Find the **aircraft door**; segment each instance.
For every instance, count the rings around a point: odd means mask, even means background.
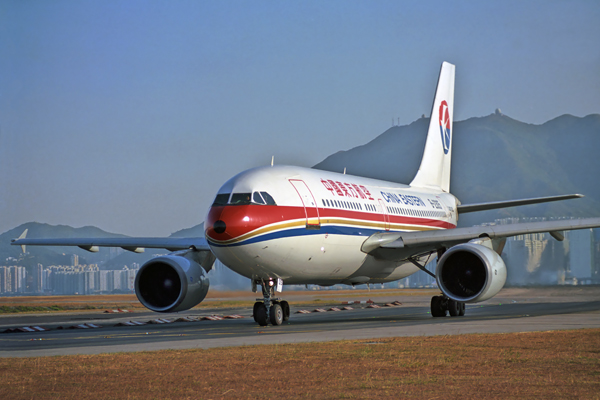
[[[384,220],[385,230],[388,231],[390,230],[390,220],[387,208],[385,204],[382,199],[378,199],[383,217]]]
[[[290,179],[289,181],[295,189],[299,196],[301,200],[304,207],[306,218],[306,229],[320,229],[320,218],[318,210],[316,201],[310,190],[304,181],[295,179]]]
[[[450,209],[446,203],[445,204],[444,199],[440,198],[440,196],[436,196],[444,212],[446,218],[453,220],[454,218],[453,212],[454,208]]]

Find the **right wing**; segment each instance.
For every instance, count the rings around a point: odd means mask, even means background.
[[[458,214],[502,208],[549,202],[571,199],[580,198],[585,196],[581,194],[571,194],[569,195],[564,195],[533,198],[516,200],[502,201],[482,203],[459,205],[457,207]]]
[[[491,239],[498,239],[525,234],[540,233],[549,233],[558,240],[564,239],[561,231],[594,228],[600,227],[600,218],[589,218],[587,219],[548,221],[502,225],[478,226],[441,230],[436,230],[405,232],[388,232],[372,234],[363,244],[361,250],[378,258],[400,260],[425,252],[429,252],[444,248],[448,248],[461,243],[465,243],[473,239],[487,237]]]

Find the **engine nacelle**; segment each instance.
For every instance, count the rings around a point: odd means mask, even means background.
[[[455,246],[446,251],[438,261],[436,272],[436,279],[439,287],[446,296],[456,301],[474,303],[486,300],[496,295],[502,288],[506,281],[507,272],[506,267],[502,259],[491,247],[489,239],[477,240],[472,242]]]
[[[135,291],[138,299],[144,306],[153,311],[160,312],[171,312],[187,310],[198,304],[206,297],[209,287],[209,280],[203,267],[198,263],[185,256],[174,254],[157,257],[145,263],[137,273],[135,281]]]

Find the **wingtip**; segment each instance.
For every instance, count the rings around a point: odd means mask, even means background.
[[[12,239],[11,242],[12,243],[16,242],[18,240],[25,239],[27,235],[28,231],[28,229],[25,229],[21,235],[16,239]],[[26,247],[25,245],[21,245],[22,252],[25,253],[26,253]]]

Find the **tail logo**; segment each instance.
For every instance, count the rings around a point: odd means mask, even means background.
[[[450,147],[451,138],[450,121],[448,106],[447,102],[445,100],[441,102],[439,109],[439,120],[440,128],[442,143],[444,154],[448,154]]]

